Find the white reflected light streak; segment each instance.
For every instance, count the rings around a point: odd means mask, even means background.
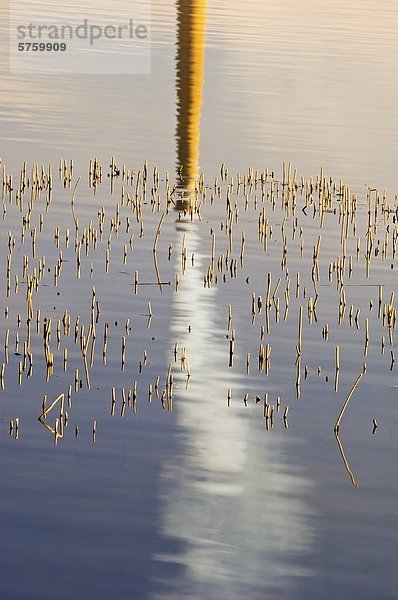
[[[250,597],[264,597],[264,593],[275,588],[288,592],[292,584],[290,577],[305,576],[311,574],[296,562],[295,557],[307,553],[311,545],[312,535],[307,522],[307,508],[302,495],[308,491],[310,482],[283,462],[281,439],[258,428],[258,421],[247,418],[250,408],[243,408],[241,384],[229,374],[225,375],[227,356],[225,334],[221,331],[216,318],[216,288],[203,288],[203,259],[200,255],[199,236],[192,229],[187,235],[188,256],[195,252],[195,268],[190,265],[182,278],[179,292],[175,294],[171,330],[172,339],[178,340],[180,349],[185,345],[192,374],[189,390],[185,392],[185,373],[177,378],[174,409],[180,432],[180,453],[166,462],[162,477],[162,535],[176,542],[177,551],[154,557],[158,560],[178,564],[183,568],[173,582],[173,598],[241,598],[250,591]],[[227,409],[227,387],[232,387],[232,407]],[[170,597],[169,590],[166,595],[156,591],[152,598]],[[179,231],[179,238],[175,247],[181,247],[183,233]]]

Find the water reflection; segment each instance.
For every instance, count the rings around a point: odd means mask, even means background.
[[[398,46],[395,28],[398,8],[395,0],[322,3],[306,2],[249,0],[244,6],[237,0],[217,0],[207,5],[206,56],[206,100],[202,106],[202,170],[214,176],[214,165],[224,162],[233,170],[251,166],[278,168],[282,161],[289,160],[304,174],[317,172],[321,162],[328,171],[362,189],[363,184],[396,189],[394,158],[398,150],[397,140],[398,118],[397,114],[398,88],[395,75],[398,56]],[[50,77],[19,77],[8,74],[7,51],[0,54],[0,68],[3,84],[0,90],[0,111],[2,158],[15,161],[16,168],[24,160],[47,163],[56,156],[72,156],[76,161],[98,155],[107,159],[114,151],[119,158],[137,166],[146,159],[163,169],[169,169],[175,153],[170,143],[174,122],[174,6],[169,0],[153,0],[152,5],[152,75],[128,78],[102,77],[68,78],[56,72]],[[7,49],[9,31],[6,2],[0,5],[0,40]],[[129,6],[125,1],[103,0],[100,5],[112,15]],[[45,14],[54,10],[47,1],[30,2],[34,14]],[[204,32],[204,2],[197,0],[196,27]],[[73,0],[65,10],[71,16],[77,3]],[[198,54],[196,67],[199,71],[203,58]],[[137,9],[147,1],[136,0]],[[180,1],[180,19],[185,5]]]
[[[296,562],[296,557],[309,549],[312,537],[306,518],[307,509],[303,496],[309,484],[307,479],[284,463],[281,455],[282,447],[276,439],[265,438],[265,432],[243,407],[243,387],[241,381],[226,368],[225,334],[217,318],[217,288],[206,289],[202,284],[207,258],[203,252],[197,224],[177,221],[175,248],[180,248],[185,237],[189,257],[194,254],[195,262],[188,260],[186,272],[182,274],[180,291],[174,295],[170,330],[172,340],[178,340],[180,348],[186,347],[193,379],[187,392],[185,374],[181,373],[176,391],[175,412],[179,430],[181,446],[179,453],[163,467],[162,496],[163,516],[162,533],[178,551],[157,555],[159,561],[182,566],[179,577],[172,579],[172,598],[224,598],[263,597],[264,591],[291,589],[291,577],[309,575],[308,571]],[[180,0],[178,5],[178,51],[177,56],[178,120],[177,131],[178,163],[184,167],[181,185],[185,192],[184,202],[192,198],[198,171],[200,120],[200,109],[202,94],[205,2]],[[227,388],[233,389],[233,408],[227,409]],[[166,593],[156,592],[154,598],[170,597],[170,589]]]
[[[204,53],[206,15],[206,0],[177,0],[177,44],[176,67],[177,115],[176,137],[177,143],[177,167],[181,193],[192,194],[198,174],[200,133],[200,122],[203,88]]]
[[[202,278],[205,257],[201,255],[200,240],[193,226],[185,223],[178,233],[180,240],[186,234],[189,253],[195,252],[195,267],[190,266],[182,280],[180,291],[175,295],[171,325],[171,339],[179,341],[180,347],[186,346],[192,374],[189,392],[185,391],[185,375],[180,378],[175,400],[175,413],[180,433],[181,448],[178,455],[167,461],[163,470],[162,513],[162,533],[178,551],[156,557],[160,561],[183,566],[179,576],[173,580],[173,598],[222,598],[263,597],[264,591],[291,589],[293,577],[309,575],[308,570],[298,563],[297,557],[307,553],[311,545],[312,533],[307,521],[307,508],[304,497],[310,483],[301,473],[285,464],[281,454],[287,450],[275,436],[267,435],[256,420],[251,421],[242,402],[242,383],[226,372],[225,336],[216,317],[216,289],[204,289]],[[227,408],[227,387],[232,387],[232,408]]]
[[[349,476],[354,487],[358,488],[359,486],[357,482],[353,472],[351,469],[345,454],[344,448],[337,431],[334,432],[334,433],[343,462],[346,470]]]

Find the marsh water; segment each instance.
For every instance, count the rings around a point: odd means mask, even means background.
[[[387,305],[396,287],[397,260],[392,252],[398,151],[397,4],[393,0],[277,1],[198,0],[152,1],[151,75],[103,76],[9,75],[6,52],[1,54],[0,158],[16,185],[24,162],[53,166],[55,184],[48,212],[44,192],[32,211],[31,224],[21,243],[22,212],[7,198],[0,229],[0,309],[2,365],[4,333],[9,330],[9,355],[0,402],[0,597],[7,599],[131,598],[258,599],[397,598],[398,579],[396,565],[398,514],[397,502],[398,384],[389,335],[378,315],[379,285]],[[302,213],[306,192],[297,195],[297,213],[286,212],[280,197],[262,199],[261,184],[236,189],[238,177],[268,169],[268,181],[283,181],[283,162],[297,169],[297,181],[331,176],[337,189],[323,222],[310,210]],[[137,174],[147,160],[150,181],[154,166],[159,170],[162,209],[151,203],[150,185],[140,224],[128,204],[121,202],[123,185],[131,196],[135,188],[116,178],[113,194],[106,175],[112,158]],[[357,195],[356,232],[347,239],[347,258],[353,256],[352,274],[346,276],[347,313],[339,324],[339,298],[335,273],[330,284],[328,268],[341,255],[340,179]],[[93,286],[101,308],[88,390],[79,343],[64,334],[57,349],[56,323],[66,312],[89,328]],[[195,187],[202,171],[205,175],[206,199],[193,219],[173,208],[164,219],[157,248],[159,282],[153,259],[153,243],[166,198],[166,169],[179,194]],[[18,369],[26,333],[26,285],[23,275],[23,255],[29,255],[29,273],[45,255],[47,269],[34,296],[31,346],[34,369],[19,382]],[[380,249],[366,272],[367,188],[385,190],[392,210],[388,218],[380,212],[375,244],[389,233],[387,257]],[[106,213],[103,240],[82,254],[81,275],[77,279],[71,195],[77,176],[81,176],[74,205],[81,229],[98,225],[98,210]],[[38,420],[45,394],[49,403],[73,386],[68,425],[59,440]],[[251,312],[252,294],[265,300],[268,272],[272,274],[272,292],[281,277],[279,321],[272,307],[270,332],[262,336],[264,309]],[[53,374],[47,378],[43,350],[43,328],[36,334],[36,310],[52,322]],[[222,270],[209,286],[203,284],[209,269],[214,232],[217,257],[236,257],[239,268]],[[319,234],[321,244],[316,318],[307,318],[308,295],[314,296],[311,268]],[[296,341],[299,306],[304,308],[301,393],[296,392]],[[155,393],[155,381],[160,376],[160,398],[171,363],[174,375],[172,411]],[[366,371],[346,410],[337,439],[333,430],[338,413],[365,362]],[[232,250],[226,231],[226,196],[233,176],[232,206],[236,206]],[[89,161],[96,157],[105,174],[95,196],[88,184]],[[258,221],[263,206],[273,231],[266,248],[259,240]],[[74,160],[72,188],[58,180],[59,159]],[[10,294],[5,292],[9,231],[15,237]],[[258,368],[258,348],[269,343],[272,349],[269,375]],[[131,391],[137,380],[137,404],[123,406],[122,389]],[[262,412],[265,392],[274,409],[272,428]],[[102,358],[103,324],[109,323],[107,365]],[[335,345],[340,347],[339,382],[335,392]],[[110,225],[118,203],[121,223],[118,236]],[[288,238],[287,264],[281,268],[283,230]],[[62,249],[62,273],[55,286],[53,272]],[[290,276],[292,297],[286,314],[284,293]],[[36,257],[32,256],[30,229],[37,227]],[[236,334],[232,367],[228,355],[232,328]],[[112,237],[108,274],[104,265],[108,236]],[[121,370],[121,338],[126,339],[126,362]],[[79,369],[82,386],[74,392],[74,369]],[[179,359],[185,347],[191,377]],[[364,354],[365,318],[369,325],[369,345]],[[32,12],[46,10],[46,3],[32,3]],[[68,347],[68,369],[63,369],[63,348]],[[112,3],[111,11],[126,9],[123,1]],[[54,243],[54,228],[60,227],[60,247]],[[240,260],[242,230],[245,237],[244,262]],[[352,304],[357,320],[350,323],[347,312]],[[18,436],[8,425],[19,418]],[[297,272],[301,275],[300,294],[295,293]],[[304,233],[304,251],[300,251],[300,226]],[[138,270],[140,284],[137,294],[133,283]],[[70,246],[65,245],[65,228],[70,230]],[[228,306],[232,306],[232,327],[228,326]],[[3,42],[8,35],[1,17]],[[329,324],[327,342],[321,332]],[[45,223],[39,234],[39,214]],[[362,243],[357,261],[357,237]]]

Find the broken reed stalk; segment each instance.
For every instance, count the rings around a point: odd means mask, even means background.
[[[340,425],[341,420],[343,416],[349,402],[355,390],[363,376],[363,373],[360,373],[349,393],[346,399],[338,417],[334,428],[334,431],[338,433]]]
[[[338,345],[336,346],[335,355],[335,391],[337,394],[339,381],[340,361],[340,349]]]
[[[303,310],[301,305],[299,308],[299,314],[298,335],[298,340],[296,348],[297,354],[297,359],[300,358],[302,349],[302,338],[303,318]]]
[[[166,213],[162,213],[157,229],[154,241],[153,249],[153,253],[154,265],[157,278],[161,293],[163,288],[159,271],[157,259],[157,245],[161,230],[161,229]],[[138,280],[138,273],[136,272],[135,294],[137,292]]]
[[[71,204],[73,220],[74,220],[76,231],[77,232],[79,231],[78,220],[76,216],[75,211],[74,205],[77,189],[81,179],[80,175],[77,180],[73,190]]]

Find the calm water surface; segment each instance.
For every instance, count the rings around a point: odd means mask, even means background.
[[[190,189],[202,168],[210,189],[223,161],[232,173],[269,168],[280,179],[282,161],[290,161],[303,177],[318,176],[322,164],[326,174],[345,181],[359,196],[357,219],[363,257],[357,266],[352,235],[346,249],[354,259],[354,274],[346,283],[347,304],[361,310],[361,328],[337,325],[339,297],[334,283],[329,285],[328,266],[341,253],[339,215],[327,214],[322,234],[319,322],[304,327],[303,364],[310,368],[298,401],[295,393],[297,313],[308,301],[293,294],[297,271],[311,294],[312,247],[317,243],[319,221],[299,212],[299,223],[305,230],[304,258],[292,234],[293,218],[286,219],[292,296],[287,320],[283,322],[285,274],[281,272],[281,225],[286,213],[266,207],[275,234],[266,254],[259,245],[254,192],[246,212],[242,192],[239,197],[239,222],[234,227],[234,255],[239,257],[241,229],[246,235],[245,269],[208,289],[202,283],[210,262],[212,226],[217,234],[216,256],[226,252],[228,240],[219,227],[225,216],[225,199],[202,207],[202,222],[180,222],[176,210],[164,221],[158,249],[163,292],[157,287],[152,257],[153,241],[160,215],[145,207],[143,238],[129,208],[121,207],[120,239],[113,237],[110,274],[104,272],[105,242],[82,261],[82,277],[76,281],[73,242],[65,248],[65,227],[74,232],[69,191],[57,182],[48,214],[41,199],[32,215],[32,226],[38,227],[39,212],[44,213],[44,228],[37,245],[37,257],[45,255],[52,270],[58,258],[53,229],[60,224],[64,266],[57,288],[50,273],[35,296],[35,307],[55,323],[65,311],[89,324],[92,286],[102,306],[89,391],[84,384],[68,409],[70,424],[55,448],[51,434],[37,421],[44,393],[53,400],[73,382],[75,368],[84,373],[80,350],[69,337],[61,340],[69,348],[68,372],[62,369],[62,350],[56,351],[54,374],[46,384],[41,335],[32,335],[34,375],[18,386],[18,356],[13,355],[16,332],[22,348],[25,329],[17,329],[17,314],[26,315],[22,266],[23,254],[30,254],[30,268],[38,264],[31,256],[30,231],[20,245],[21,215],[13,204],[0,224],[0,312],[2,354],[5,329],[11,330],[5,390],[0,392],[0,593],[6,599],[132,598],[257,599],[397,598],[397,387],[396,368],[390,369],[390,346],[380,355],[380,338],[386,333],[377,317],[378,285],[383,283],[385,302],[396,288],[397,259],[373,261],[369,278],[365,278],[366,187],[387,189],[392,199],[397,186],[398,126],[397,40],[398,6],[393,0],[330,3],[250,0],[243,5],[236,0],[152,2],[152,73],[148,76],[65,77],[49,76],[16,77],[8,74],[6,55],[1,54],[0,130],[2,162],[17,180],[24,160],[57,166],[60,157],[75,160],[75,176],[83,176],[75,205],[84,228],[103,206],[106,212],[105,241],[120,193],[120,181],[112,198],[106,180],[94,198],[87,186],[87,162],[96,155],[107,170],[111,155],[137,172],[147,160],[174,179],[178,165],[185,164],[181,187]],[[263,312],[252,325],[250,311],[252,292],[265,298],[267,273],[271,271],[274,285],[280,276],[281,319],[264,341],[273,347],[270,376],[258,373],[257,360]],[[368,369],[344,417],[339,440],[358,487],[352,485],[333,432],[336,416],[365,361]],[[174,411],[163,410],[157,397],[148,402],[148,388],[160,376],[163,385],[171,361],[175,375]],[[5,288],[9,230],[16,238],[12,274],[19,274],[19,292],[7,299]],[[279,395],[282,407],[272,430],[266,431],[262,405],[254,402],[267,391],[274,406]],[[138,381],[137,414],[128,408],[122,418],[121,388],[130,389]],[[228,368],[228,305],[232,303],[236,342],[233,368]],[[174,342],[186,348],[192,377],[186,390],[186,374],[174,360]],[[120,347],[128,317],[132,328],[127,340],[126,369],[120,372]],[[334,389],[334,351],[340,344],[341,366],[338,394]],[[103,323],[110,322],[107,367],[102,364]],[[367,358],[363,356],[364,318],[369,318],[370,342]],[[9,420],[20,418],[19,440],[9,435]],[[133,232],[133,248],[123,266],[123,247]],[[186,240],[188,259],[185,274],[181,272],[181,247]],[[103,2],[105,10],[121,11],[126,3]],[[146,285],[134,296],[134,271]],[[321,331],[325,323],[331,325],[328,344],[323,341]],[[117,392],[115,416],[111,416],[111,387]],[[289,428],[285,428],[280,414],[289,405]],[[96,442],[92,441],[92,419],[98,420]],[[153,317],[148,330],[147,301],[151,302]],[[45,3],[32,3],[32,12],[46,9]],[[247,351],[253,359],[249,376],[246,372]],[[133,223],[128,235],[124,229],[127,215]],[[176,272],[181,279],[178,294],[174,286]],[[149,359],[139,372],[145,348]],[[227,408],[227,389],[232,392],[231,407]],[[380,425],[372,436],[372,418]]]

